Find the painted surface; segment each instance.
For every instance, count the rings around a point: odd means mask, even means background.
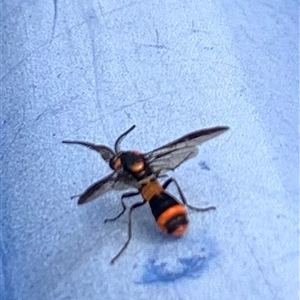
[[[237,299],[297,299],[299,280],[299,208],[298,39],[298,1],[195,1],[20,1],[4,0],[1,9],[2,43],[1,100],[1,293],[4,299],[14,300],[61,299]],[[203,145],[199,155],[180,167],[172,174],[179,182],[190,203],[198,206],[215,205],[218,210],[207,214],[190,213],[190,229],[183,238],[174,240],[159,233],[148,206],[143,207],[134,213],[133,238],[126,252],[114,266],[109,265],[110,260],[122,246],[126,238],[126,216],[113,223],[103,224],[104,219],[118,213],[121,207],[119,193],[113,192],[80,208],[70,196],[82,192],[88,185],[106,175],[110,169],[96,154],[86,149],[61,144],[62,139],[80,139],[112,146],[117,136],[134,123],[138,126],[123,143],[124,148],[148,151],[191,131],[205,127],[224,125],[231,126],[231,131]],[[134,197],[130,203],[141,200]]]

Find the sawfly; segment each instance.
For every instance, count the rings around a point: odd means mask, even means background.
[[[113,171],[108,175],[91,185],[79,196],[78,203],[80,205],[84,204],[112,190],[125,190],[131,188],[135,188],[136,192],[130,192],[124,193],[121,197],[122,210],[116,217],[105,219],[105,223],[117,220],[125,212],[127,208],[124,201],[126,198],[135,196],[140,194],[144,200],[134,204],[129,208],[128,231],[128,237],[126,243],[111,261],[111,265],[116,261],[127,247],[131,239],[132,233],[132,212],[137,208],[149,202],[152,213],[160,230],[167,234],[179,237],[183,235],[187,229],[189,220],[188,219],[186,207],[199,212],[204,212],[217,209],[213,206],[202,208],[194,207],[188,203],[177,181],[173,177],[169,178],[161,185],[159,179],[165,176],[168,171],[172,171],[178,167],[184,162],[196,156],[198,152],[198,146],[211,139],[214,138],[227,131],[230,127],[224,126],[203,129],[190,133],[179,138],[174,141],[147,153],[142,153],[138,151],[121,151],[120,146],[122,140],[136,127],[134,125],[119,136],[114,145],[114,150],[107,146],[103,145],[98,145],[82,141],[72,141],[66,140],[62,143],[82,145],[97,152],[109,165]],[[181,202],[165,190],[173,181],[178,191]]]

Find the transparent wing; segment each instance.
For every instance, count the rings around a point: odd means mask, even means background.
[[[216,127],[203,129],[190,133],[175,140],[165,145],[145,154],[144,153],[145,157],[155,173],[160,176],[167,172],[176,168],[184,162],[193,157],[197,155],[198,151],[198,146],[211,139],[212,139],[229,130],[229,127],[225,126],[220,126]]]
[[[93,200],[96,198],[101,196],[110,191],[115,190],[125,190],[134,187],[138,189],[139,185],[137,181],[133,179],[122,171],[123,170],[119,170],[109,174],[109,175],[96,182],[90,186],[80,195],[78,200],[78,204],[84,204]]]
[[[199,146],[205,142],[227,131],[230,127],[222,126],[209,128],[199,130],[186,135],[174,141],[145,154],[143,154],[156,176],[159,177],[163,176],[168,171],[173,170],[189,159],[197,155]],[[91,185],[79,196],[78,204],[83,204],[89,202],[98,197],[112,190],[124,190],[133,187],[138,189],[140,185],[138,182],[122,169],[119,169]],[[88,142],[76,141],[64,141],[62,143],[83,145],[99,153],[106,162],[109,162],[116,154],[112,149],[104,145],[96,145]]]
[[[173,171],[174,170],[187,160],[196,156],[198,152],[198,148],[196,147],[188,147],[178,150],[177,150],[171,153],[165,154],[165,156],[160,157],[156,159],[149,163],[153,171],[158,177],[163,175],[169,171]]]
[[[115,156],[115,152],[110,148],[104,145],[99,145],[93,144],[89,142],[79,141],[73,141],[65,140],[61,142],[67,144],[75,144],[84,146],[99,153],[106,162],[109,162],[111,158]]]

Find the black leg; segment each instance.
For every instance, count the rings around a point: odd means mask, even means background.
[[[109,222],[115,221],[116,220],[123,215],[126,210],[127,207],[126,206],[124,202],[124,198],[127,198],[139,195],[141,193],[137,192],[128,192],[130,193],[126,193],[122,195],[121,200],[122,205],[123,209],[122,210],[118,215],[112,218],[108,218],[104,220],[104,223]]]
[[[204,208],[195,207],[189,204],[188,203],[178,183],[175,179],[171,177],[163,184],[163,188],[165,189],[173,182],[176,186],[182,201],[184,205],[185,205],[192,210],[194,210],[200,212],[205,212],[211,210],[216,210],[216,207],[212,206]]]
[[[131,206],[129,212],[128,229],[128,237],[126,242],[119,252],[117,254],[111,261],[110,264],[114,264],[114,263],[120,256],[127,247],[131,239],[132,235],[132,220],[131,216],[134,209],[143,205],[147,202],[145,201],[137,203],[136,203]]]

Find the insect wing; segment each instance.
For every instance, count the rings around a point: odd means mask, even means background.
[[[173,170],[181,164],[187,160],[197,155],[198,151],[197,145],[198,147],[205,142],[227,131],[230,128],[226,126],[217,126],[219,127],[208,128],[199,130],[186,135],[181,137],[176,140],[154,150],[148,153],[144,154],[148,162],[153,169],[156,174],[162,175],[168,171]]]
[[[106,162],[109,162],[111,158],[115,156],[115,155],[114,151],[110,148],[104,145],[98,145],[87,142],[81,141],[74,141],[64,140],[63,143],[68,144],[75,144],[84,146],[99,153]]]
[[[198,152],[198,148],[196,147],[188,147],[178,150],[174,151],[164,155],[164,156],[158,158],[149,163],[154,173],[158,176],[160,176],[168,172],[168,171],[172,171],[178,167],[187,160],[196,156]]]
[[[78,204],[84,204],[93,200],[96,198],[101,196],[110,191],[115,190],[123,190],[128,189],[132,187],[136,187],[137,188],[139,187],[137,182],[129,176],[128,175],[123,173],[123,171],[119,170],[117,171],[112,173],[91,185],[81,194],[78,200]]]

